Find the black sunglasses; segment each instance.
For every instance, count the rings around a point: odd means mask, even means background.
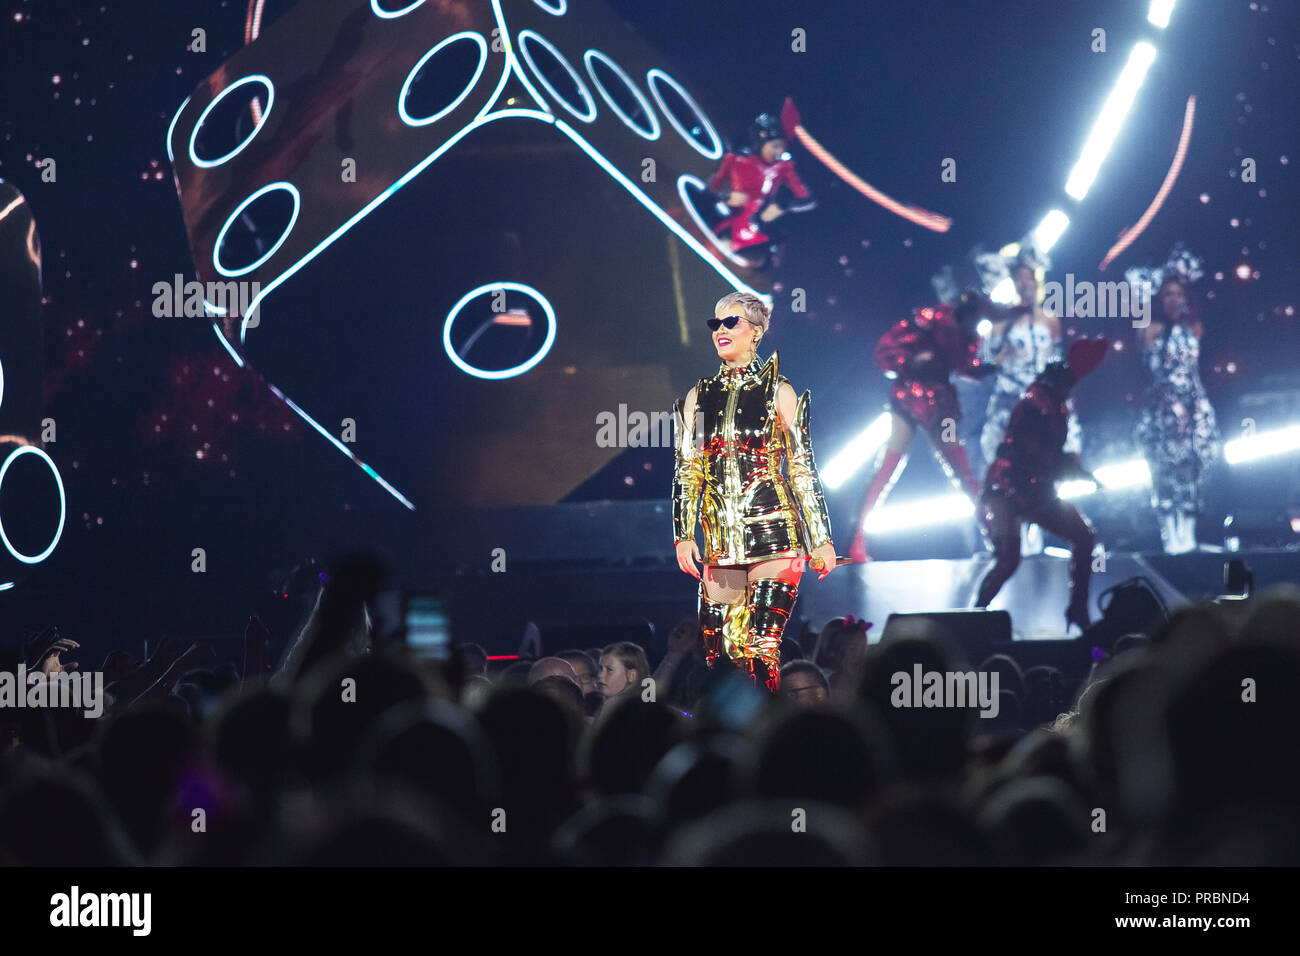
[[[707,320],[707,325],[711,331],[717,331],[720,327],[724,327],[728,329],[733,329],[743,320],[742,317],[733,315],[720,319],[716,317],[712,317]]]

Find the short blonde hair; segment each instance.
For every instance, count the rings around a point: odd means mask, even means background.
[[[736,291],[723,296],[715,305],[715,313],[734,304],[740,304],[743,308],[748,322],[766,331],[770,323],[771,307],[754,293]]]

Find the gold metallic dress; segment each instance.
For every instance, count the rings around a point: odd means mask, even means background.
[[[715,376],[697,382],[694,430],[686,430],[682,399],[675,402],[676,464],[673,492],[675,541],[693,540],[697,518],[703,531],[705,563],[712,565],[745,565],[777,555],[810,556],[811,551],[831,540],[829,517],[809,438],[809,391],[798,398],[794,420],[783,428],[777,413],[777,389],[788,380],[779,375],[776,351],[765,363],[758,359],[735,369],[722,364]]]

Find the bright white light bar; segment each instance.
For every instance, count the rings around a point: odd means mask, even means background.
[[[1152,0],[1149,8],[1148,21],[1155,26],[1162,29],[1168,25],[1175,2],[1175,0]]]
[[[1144,41],[1135,45],[1128,60],[1091,131],[1078,161],[1072,170],[1066,185],[1066,192],[1078,201],[1086,195],[1111,147],[1131,107],[1137,93],[1156,54],[1155,47]]]
[[[866,532],[876,534],[948,523],[953,521],[972,518],[975,513],[974,505],[965,495],[951,494],[940,497],[921,499],[901,504],[882,507],[874,510],[869,514],[865,527]]]
[[[973,516],[974,510],[968,498],[959,493],[886,506],[875,510],[868,517],[866,531],[876,534],[936,525]],[[1151,486],[1151,476],[1148,464],[1144,459],[1134,459],[1101,466],[1093,470],[1102,487],[1085,480],[1062,482],[1057,486],[1059,496],[1066,500],[1084,497],[1099,492]],[[1228,464],[1235,465],[1300,450],[1300,424],[1224,442],[1224,457]]]
[[[1135,459],[1124,462],[1101,466],[1093,470],[1093,473],[1101,483],[1105,490],[1110,490],[1151,485],[1151,476],[1148,464],[1144,459]]]
[[[891,426],[891,416],[887,412],[878,417],[820,470],[820,476],[824,486],[829,489],[839,488],[866,463],[871,460],[879,448],[888,438]]]
[[[999,282],[990,293],[990,297],[993,302],[1004,305],[1017,303],[1020,299],[1012,277],[1006,277]]]
[[[1043,253],[1049,252],[1068,226],[1070,221],[1067,215],[1059,209],[1053,209],[1046,214],[1034,232],[1034,239],[1037,249]]]
[[[1238,464],[1300,449],[1300,424],[1279,430],[1256,434],[1252,436],[1229,441],[1224,444],[1224,458],[1230,464]]]

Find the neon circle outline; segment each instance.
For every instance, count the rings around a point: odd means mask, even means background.
[[[491,380],[499,380],[523,374],[538,364],[549,352],[556,336],[557,324],[554,310],[548,299],[536,289],[524,284],[512,282],[495,282],[482,285],[463,295],[449,311],[444,323],[443,336],[444,349],[453,364],[472,377]],[[488,292],[497,290],[510,290],[524,293],[537,301],[541,306],[546,316],[548,325],[546,338],[541,347],[533,357],[514,367],[496,371],[483,370],[469,364],[456,353],[451,342],[451,329],[457,316],[470,301]]]
[[[601,51],[591,47],[583,55],[584,65],[597,90],[614,113],[636,134],[649,141],[657,140],[662,132],[662,127],[652,105],[632,79],[615,61]],[[601,82],[591,64],[592,58],[597,58],[621,79],[637,100],[652,124],[652,133],[647,133],[636,125],[612,97]]]
[[[34,445],[23,445],[11,451],[0,468],[0,489],[2,489],[4,477],[14,460],[24,454],[35,454],[49,465],[59,491],[60,505],[60,519],[54,536],[49,546],[37,556],[25,555],[17,551],[13,546],[4,530],[2,516],[0,514],[0,539],[11,555],[21,562],[28,564],[37,564],[49,557],[57,547],[64,529],[66,518],[66,498],[64,486],[57,466],[44,450]]]
[[[425,53],[408,74],[399,94],[398,103],[399,116],[406,125],[413,127],[429,125],[441,119],[457,108],[469,95],[477,85],[486,68],[488,57],[488,45],[482,35],[474,31],[463,31],[445,38]],[[423,119],[417,119],[410,116],[406,109],[405,103],[413,79],[428,61],[449,44],[472,38],[479,46],[479,61],[472,78],[467,86],[451,103],[431,116]]]
[[[213,248],[212,258],[214,266],[219,273],[228,277],[235,277],[246,274],[258,268],[272,257],[286,240],[296,223],[301,207],[301,198],[298,189],[291,183],[281,181],[263,186],[240,203],[230,215],[219,232]],[[252,264],[236,270],[229,270],[220,263],[218,258],[226,233],[237,217],[253,202],[267,193],[280,188],[290,193],[294,201],[294,208],[289,222],[281,236],[270,249]]]
[[[187,96],[175,113],[169,125],[165,144],[170,162],[174,164],[175,160],[172,144],[174,135],[174,130],[181,115],[190,102],[191,97]]]
[[[378,16],[384,19],[394,19],[405,15],[411,12],[425,2],[425,0],[416,0],[400,10],[396,11],[391,11],[381,10],[378,5],[378,0],[370,0],[371,10]]]
[[[535,77],[552,97],[577,119],[585,123],[593,123],[597,117],[597,107],[584,81],[570,62],[552,43],[533,30],[525,29],[516,35],[517,45],[520,55],[530,68]],[[576,110],[558,91],[538,68],[528,51],[528,40],[534,40],[542,45],[569,73],[590,111],[590,116],[585,116]]]
[[[683,174],[678,177],[677,186],[677,191],[687,215],[718,252],[724,256],[730,262],[740,267],[750,267],[750,263],[724,247],[718,237],[699,214],[685,192],[686,184],[696,186],[702,191],[707,191],[707,184],[698,177],[691,174]]]
[[[210,101],[201,113],[192,130],[188,148],[190,161],[198,167],[210,168],[224,164],[246,148],[264,126],[270,116],[275,100],[275,87],[270,78],[263,74],[253,74],[242,78],[227,86]],[[200,160],[195,151],[195,140],[209,112],[229,94],[241,86],[251,82],[264,84],[268,91],[267,104],[260,120],[240,144],[228,153],[215,160]]]
[[[664,71],[656,67],[647,72],[646,77],[651,94],[669,122],[684,140],[705,158],[718,160],[723,154],[723,147],[721,139],[712,122],[689,93],[672,77]],[[679,122],[672,111],[668,109],[656,85],[656,79],[666,82],[688,105],[705,126],[714,145],[711,151],[706,151],[699,143]]]

